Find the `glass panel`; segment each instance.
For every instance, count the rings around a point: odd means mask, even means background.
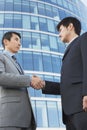
[[[49,43],[50,43],[48,37],[48,35],[42,34],[41,35],[41,41],[42,49],[46,51],[46,50],[50,50]]]
[[[43,54],[43,67],[45,72],[52,72],[52,65],[51,58],[50,54]]]
[[[59,10],[60,19],[64,19],[62,18],[66,17],[65,11],[61,9],[59,9]]]
[[[52,55],[52,62],[53,72],[56,73],[60,73],[61,67],[60,61],[60,57],[58,56]]]
[[[23,51],[23,68],[26,70],[33,70],[33,66],[32,53],[27,51]]]
[[[58,52],[63,53],[64,53],[66,45],[65,47],[65,44],[62,42],[61,41],[58,37],[57,42],[58,40]]]
[[[59,16],[59,12],[58,8],[53,7],[53,16],[55,20],[60,20]]]
[[[57,106],[56,102],[47,102],[48,115],[49,127],[58,127],[59,125],[59,120],[58,115]],[[54,117],[55,117],[55,118],[54,119]]]
[[[3,31],[0,31],[0,41],[2,41],[3,33]],[[0,43],[0,47],[3,47],[2,43]]]
[[[34,49],[41,49],[40,37],[38,33],[32,33],[32,45]]]
[[[25,12],[29,12],[29,8],[30,10],[29,5],[29,1],[22,0],[22,11]]]
[[[30,2],[30,12],[36,14],[38,13],[37,7],[37,3],[33,2]]]
[[[46,106],[46,102],[44,101],[36,101],[36,111],[37,123],[38,127],[47,127],[48,126],[47,113]]]
[[[31,16],[31,29],[38,30],[39,30],[39,28],[38,17]]]
[[[4,21],[4,15],[2,14],[0,14],[0,27],[3,27]]]
[[[39,18],[39,23],[41,32],[42,31],[48,31],[47,22],[45,18]]]
[[[13,15],[11,14],[5,14],[5,22],[4,27],[13,27]]]
[[[13,0],[6,0],[5,6],[5,10],[10,11],[14,10],[13,9]]]
[[[58,5],[62,6],[62,0],[57,0]]]
[[[73,6],[70,2],[69,4],[69,8],[73,13]]]
[[[23,15],[23,21],[22,19],[23,25],[22,24],[23,28],[28,29],[30,29],[30,16],[28,15]]]
[[[22,28],[22,24],[21,21],[22,23],[21,16],[22,15],[19,15],[15,14],[14,17],[14,28]]]
[[[56,4],[57,4],[57,1],[55,0],[51,0],[51,3]]]
[[[28,88],[28,92],[30,96],[30,97],[34,97],[35,95],[35,89],[34,89],[31,87]],[[30,74],[29,75],[30,77]]]
[[[33,56],[34,69],[36,71],[43,71],[42,56],[41,53],[35,53],[34,51]]]
[[[68,8],[68,4],[68,3],[70,3],[65,0],[63,0],[63,6],[66,8]]]
[[[58,52],[58,49],[56,37],[52,36],[49,36],[50,45],[50,49],[51,51],[55,51]]]
[[[44,15],[45,15],[45,9],[44,4],[38,3],[38,13]]]
[[[0,10],[3,11],[4,9],[5,1],[4,0],[0,0]]]
[[[22,36],[23,42],[22,43],[22,47],[27,48],[32,48],[31,41],[31,33],[27,32],[23,32],[23,38]]]
[[[50,17],[53,17],[52,8],[51,6],[47,5],[46,5],[45,9],[46,7],[46,15]]]
[[[65,127],[62,121],[62,112],[61,101],[57,102],[59,117],[59,126],[61,127]]]
[[[55,32],[54,21],[52,20],[47,19],[48,31],[51,32]]]
[[[32,103],[33,111],[33,112],[36,120],[36,104],[35,106],[36,103],[37,102],[32,100],[31,103]]]
[[[21,0],[14,0],[14,10],[17,11],[21,11]]]

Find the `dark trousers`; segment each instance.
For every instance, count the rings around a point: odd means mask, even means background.
[[[67,116],[66,126],[66,130],[87,130],[87,112],[79,112],[81,113],[77,113],[70,116]]]

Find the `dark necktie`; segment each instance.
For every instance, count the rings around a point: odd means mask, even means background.
[[[24,73],[20,65],[17,61],[16,57],[13,55],[12,58],[15,62],[17,66],[17,68],[20,73],[20,74],[24,74]]]

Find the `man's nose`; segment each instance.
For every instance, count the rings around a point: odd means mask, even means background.
[[[18,45],[21,46],[21,44],[22,43],[18,42]]]

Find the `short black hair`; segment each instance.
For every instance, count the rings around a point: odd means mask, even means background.
[[[63,19],[58,23],[57,27],[57,31],[59,31],[61,25],[66,26],[64,27],[68,27],[70,23],[72,23],[75,29],[75,33],[79,35],[80,35],[81,29],[81,23],[77,18],[73,17],[67,17]]]
[[[21,36],[20,33],[12,31],[9,31],[5,33],[2,38],[2,44],[4,48],[4,42],[3,44],[4,39],[6,39],[10,41],[13,34],[16,34],[21,40]]]

